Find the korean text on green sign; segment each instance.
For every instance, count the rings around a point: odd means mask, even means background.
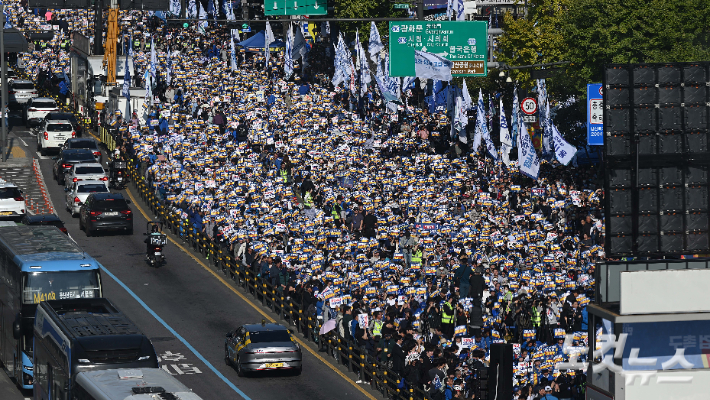
[[[264,15],[327,15],[327,0],[264,0]]]
[[[414,55],[414,49],[440,55],[453,62],[452,75],[457,76],[485,76],[487,72],[487,21],[394,21],[389,23],[390,76],[415,76]]]

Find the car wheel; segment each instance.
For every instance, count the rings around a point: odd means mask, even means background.
[[[242,367],[241,363],[239,359],[237,359],[236,370],[237,368],[237,374],[239,377],[243,377],[245,376],[245,372],[242,368]]]
[[[297,368],[294,371],[294,375],[298,376],[301,375],[302,371],[302,366]]]
[[[133,235],[134,231],[133,233],[133,228],[129,228],[131,229],[128,229],[126,233],[128,234],[126,235]]]
[[[83,222],[81,218],[81,216],[79,216],[79,226],[80,230],[84,230],[84,226]]]
[[[87,222],[84,227],[86,234],[87,237],[91,237],[94,234],[91,228]]]
[[[229,353],[225,345],[225,364],[228,366],[232,366],[231,360],[229,356]]]

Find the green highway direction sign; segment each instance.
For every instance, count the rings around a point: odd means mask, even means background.
[[[389,25],[389,36],[390,76],[404,77],[409,76],[415,76],[414,49],[440,55],[453,62],[452,76],[487,76],[487,21],[391,21]]]
[[[327,15],[327,0],[264,0],[264,14],[267,15]]]

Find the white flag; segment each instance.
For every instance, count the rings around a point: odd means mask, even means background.
[[[291,25],[287,34],[285,53],[284,74],[286,79],[290,78],[293,72],[294,66],[292,55],[293,30],[293,28]]]
[[[295,60],[303,57],[307,52],[307,44],[305,39],[303,35],[302,28],[297,25],[294,33],[293,39],[292,56]]]
[[[450,61],[438,55],[426,52],[415,50],[415,73],[418,78],[423,79],[437,79],[443,81],[451,81],[452,77],[451,70],[453,63]]]
[[[464,0],[454,0],[455,2],[455,6],[456,20],[459,21],[463,21],[465,20],[465,16],[464,9],[465,11],[464,4]]]
[[[504,111],[502,98],[500,101],[500,131],[501,153],[501,157],[506,166],[510,165],[509,153],[512,148],[512,142],[509,130]]]
[[[471,109],[473,107],[473,103],[468,90],[465,78],[463,78],[463,87],[462,91],[464,106],[467,110]]]
[[[266,24],[265,39],[265,67],[268,71],[268,64],[270,56],[270,45],[274,40],[274,36],[270,26],[270,24],[267,20]]]
[[[369,66],[367,60],[367,55],[359,39],[359,31],[356,31],[356,44],[357,64],[360,87],[360,94],[363,95],[367,92],[367,88],[371,81],[370,71]]]
[[[518,161],[520,172],[536,180],[539,174],[540,161],[535,150],[531,139],[528,133],[527,127],[524,121],[521,118],[518,139]]]
[[[554,144],[554,149],[557,160],[564,165],[568,165],[574,156],[577,151],[577,149],[573,146],[564,140],[564,139],[554,124],[553,125],[550,120],[550,128],[552,132],[552,136]]]
[[[477,114],[475,131],[473,141],[472,151],[477,154],[483,135],[483,130],[487,131],[487,125],[485,119],[485,112],[483,103],[482,90],[479,89],[479,98],[477,104]]]
[[[230,36],[231,53],[230,56],[230,67],[232,71],[236,71],[237,69],[236,53],[235,49],[234,38]]]
[[[370,58],[375,65],[379,62],[379,56],[380,52],[385,48],[381,40],[379,32],[374,21],[371,24],[369,41],[368,46],[368,51],[370,55]]]

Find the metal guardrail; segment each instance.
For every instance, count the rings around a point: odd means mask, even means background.
[[[370,385],[371,389],[379,392],[386,398],[397,400],[432,400],[427,392],[418,387],[401,386],[402,377],[393,371],[382,361],[368,353],[365,347],[360,347],[353,341],[347,341],[333,330],[324,335],[319,334],[320,322],[315,314],[309,314],[299,303],[271,285],[269,281],[261,277],[231,257],[227,250],[217,245],[207,235],[196,231],[189,222],[168,211],[145,181],[137,164],[131,160],[129,167],[129,174],[137,190],[140,197],[164,226],[191,248],[202,255],[214,267],[220,270],[246,292],[290,325],[307,340],[316,344],[339,363],[358,376],[358,380]],[[91,119],[84,117],[44,89],[40,89],[44,96],[55,98],[61,109],[74,114],[86,133],[91,133]],[[98,138],[110,152],[116,148],[116,139],[108,128],[98,127]],[[26,79],[32,79],[25,74],[21,73]]]
[[[358,374],[358,380],[369,384],[373,390],[380,392],[384,397],[392,399],[411,400],[417,399],[430,400],[429,394],[417,387],[399,388],[402,377],[390,369],[380,360],[373,356],[363,347],[358,347],[354,341],[347,341],[333,331],[323,335],[319,335],[320,323],[315,314],[308,313],[301,304],[289,297],[269,282],[233,258],[226,249],[216,244],[205,233],[197,232],[189,222],[169,212],[146,183],[137,166],[133,163],[129,169],[131,177],[140,197],[168,230],[181,239],[189,247],[204,256],[209,263],[231,279],[241,288],[291,326],[307,340],[315,343],[349,371]]]

